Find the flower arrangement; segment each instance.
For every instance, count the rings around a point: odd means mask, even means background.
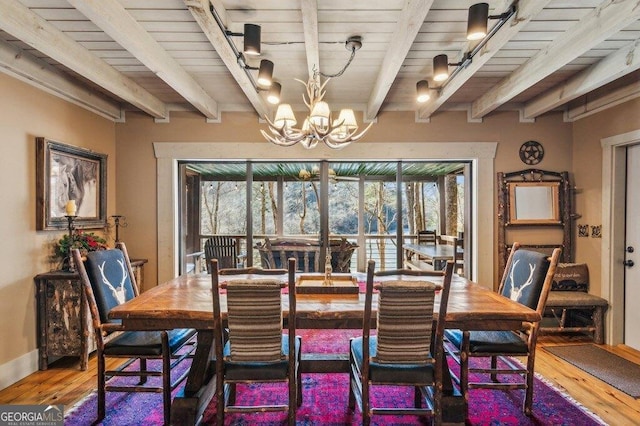
[[[105,239],[91,232],[86,232],[79,230],[75,230],[72,235],[66,234],[58,242],[55,248],[56,257],[57,256],[64,259],[69,257],[71,249],[77,248],[84,253],[92,251],[103,250],[107,248],[106,241]]]

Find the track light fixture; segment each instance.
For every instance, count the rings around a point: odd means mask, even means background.
[[[517,0],[511,4],[508,10],[499,15],[488,15],[489,7],[488,3],[478,3],[471,6],[468,11],[467,34],[467,40],[480,40],[473,49],[465,54],[460,62],[449,64],[447,54],[436,55],[433,59],[433,81],[446,83],[452,76],[471,63],[473,58],[484,46],[502,26],[512,16],[516,13]],[[428,98],[425,99],[423,82],[427,83],[425,79],[417,83],[417,90],[418,102],[426,102]],[[495,19],[500,21],[487,32],[487,19]],[[449,74],[449,67],[456,67],[453,73]]]
[[[499,15],[488,15],[489,7],[488,3],[478,3],[470,6],[468,13],[467,38],[469,40],[480,40],[487,36],[487,23],[489,19],[504,21],[510,17],[515,11],[515,5],[513,5],[505,12]]]
[[[261,54],[261,26],[253,24],[244,24],[244,33],[237,33],[226,29],[220,17],[212,4],[210,4],[210,11],[236,57],[238,65],[243,69],[256,91],[262,91],[267,90],[272,86],[274,66],[273,62],[266,59],[261,59],[259,67],[250,66],[247,62],[246,57],[255,57]],[[244,36],[243,52],[240,52],[230,37]],[[250,72],[251,70],[258,71],[257,81]],[[279,89],[277,93],[279,99]],[[274,91],[274,97],[276,92]]]
[[[276,105],[280,103],[281,85],[281,84],[277,82],[273,82],[270,87],[267,95],[267,99],[269,103]]]
[[[426,80],[422,80],[417,83],[417,102],[422,103],[426,102],[430,99],[429,86],[428,81]]]

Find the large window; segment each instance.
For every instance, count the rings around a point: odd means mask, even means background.
[[[364,270],[367,259],[374,259],[381,269],[402,267],[401,244],[413,241],[418,231],[432,228],[439,234],[463,232],[468,219],[464,217],[464,171],[469,166],[463,163],[431,162],[320,162],[219,162],[186,164],[188,171],[200,175],[200,237],[203,241],[210,235],[219,234],[235,236],[243,240],[243,249],[266,238],[310,238],[326,242],[330,239],[345,238],[359,246],[357,260],[352,261],[352,270]],[[247,257],[254,263],[261,261],[255,254]]]

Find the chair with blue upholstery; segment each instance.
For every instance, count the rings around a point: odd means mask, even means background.
[[[109,318],[109,313],[112,308],[136,297],[138,292],[125,243],[119,242],[114,249],[89,252],[84,260],[77,248],[71,251],[87,298],[95,334],[97,350],[97,362],[98,422],[105,418],[106,391],[121,392],[149,392],[162,393],[164,409],[164,424],[170,424],[171,391],[186,378],[186,372],[172,380],[171,371],[175,366],[190,357],[195,348],[194,339],[196,330],[184,329],[153,331],[141,331],[123,330],[120,322]],[[109,380],[117,376],[139,377],[138,384],[109,384]],[[116,370],[106,370],[106,358],[124,358],[129,359]],[[158,359],[162,361],[162,368],[147,369],[148,359]],[[139,359],[139,369],[132,371],[124,369]],[[161,377],[161,385],[146,382],[149,377]]]
[[[507,331],[472,331],[446,330],[445,337],[452,347],[450,351],[460,366],[460,385],[462,393],[467,401],[469,390],[479,388],[509,390],[516,389],[525,389],[525,396],[523,404],[523,412],[527,415],[531,415],[533,396],[533,387],[536,343],[540,322],[523,322],[521,330]],[[561,249],[555,248],[551,256],[536,251],[521,249],[517,241],[512,247],[499,288],[499,293],[537,311],[542,318]],[[470,367],[470,357],[490,358],[490,367],[478,368]],[[469,381],[470,373],[489,374],[491,381]],[[523,379],[518,381],[499,381],[499,375],[519,375]],[[510,356],[519,356],[526,357],[526,367],[515,361]]]
[[[296,310],[295,272],[296,266],[295,259],[288,259],[288,269],[218,269],[218,262],[214,259],[211,264],[215,358],[217,408],[216,419],[218,425],[224,424],[225,414],[235,412],[248,413],[252,412],[287,411],[289,425],[295,425],[297,408],[302,402],[300,361],[301,357],[301,338],[297,336],[295,320],[287,321],[287,333],[283,333],[283,315],[282,290],[288,288],[288,319],[295,318]],[[282,382],[287,384],[287,404],[245,406],[236,404],[236,384],[241,383],[257,383],[262,382]],[[227,313],[223,319],[221,303],[226,298]]]
[[[354,409],[357,404],[362,414],[362,423],[369,426],[372,415],[431,415],[434,424],[442,424],[443,369],[444,365],[443,341],[444,325],[454,262],[447,262],[442,280],[438,313],[434,313],[434,302],[438,285],[416,276],[396,279],[391,277],[375,286],[379,291],[377,318],[377,332],[372,336],[371,331],[375,261],[368,262],[362,336],[350,340],[350,375],[349,408]],[[371,396],[373,388],[382,389],[386,386],[411,386],[414,390],[413,407],[381,407],[372,405]]]

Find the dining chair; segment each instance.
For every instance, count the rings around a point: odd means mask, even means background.
[[[289,425],[295,425],[297,407],[302,404],[301,371],[299,367],[301,358],[301,338],[296,333],[295,317],[296,313],[295,259],[288,259],[288,269],[218,269],[218,261],[213,259],[211,263],[216,385],[217,406],[216,419],[218,425],[224,424],[225,413],[244,412],[287,411]],[[285,382],[288,390],[286,404],[241,406],[236,404],[236,385],[242,383],[252,384],[259,382]],[[288,300],[286,333],[283,333],[283,308],[281,291],[288,289]],[[227,313],[225,322],[222,316],[221,303],[226,298]]]
[[[377,315],[377,329],[374,336],[371,332],[375,261],[368,261],[362,336],[350,340],[349,372],[350,376],[349,409],[355,409],[356,402],[362,414],[362,425],[370,425],[372,415],[431,415],[434,424],[439,425],[442,421],[443,373],[445,359],[443,351],[443,334],[453,267],[453,262],[447,262],[443,276],[438,313],[434,313],[434,304],[437,286],[428,280],[403,279],[384,281],[374,287],[379,291]],[[410,386],[414,388],[413,407],[390,407],[372,406],[372,391],[386,386]]]
[[[205,242],[204,248],[206,265],[208,272],[211,273],[210,268],[210,263],[211,259],[217,259],[219,263],[220,268],[229,268],[244,267],[246,256],[240,252],[240,241],[236,238],[220,235],[215,235],[208,238]]]
[[[176,366],[190,357],[195,349],[194,337],[197,331],[190,329],[184,329],[149,331],[140,331],[124,330],[119,321],[110,320],[108,314],[112,308],[138,296],[138,292],[126,247],[123,242],[117,242],[116,248],[91,252],[83,259],[79,250],[73,248],[72,253],[87,299],[94,329],[97,349],[96,354],[97,364],[98,422],[105,418],[106,406],[106,392],[148,392],[163,393],[164,423],[169,425],[171,413],[171,393],[186,377],[188,369],[177,377],[171,377],[171,372]],[[106,370],[106,358],[127,358],[128,360],[115,370]],[[135,377],[139,377],[139,383],[130,384],[121,379],[119,383],[108,384],[114,377]],[[162,368],[149,368],[147,360],[158,359],[162,361]],[[133,372],[125,369],[137,359],[140,367]],[[161,377],[161,385],[146,382],[149,377]]]
[[[472,331],[446,330],[445,335],[451,353],[460,366],[459,382],[464,397],[467,401],[469,390],[480,388],[509,390],[514,389],[525,389],[525,396],[523,404],[523,412],[527,415],[531,415],[533,398],[533,387],[536,344],[540,321],[522,323],[522,329],[511,331]],[[537,311],[542,318],[561,249],[554,249],[551,256],[538,252],[521,248],[519,242],[514,242],[498,290],[502,295]],[[490,358],[490,367],[470,367],[470,357]],[[470,373],[489,373],[491,381],[470,381]],[[522,377],[522,381],[500,381],[497,375],[518,375]],[[526,367],[509,357],[518,356],[526,357]],[[498,359],[504,365],[498,367]]]

